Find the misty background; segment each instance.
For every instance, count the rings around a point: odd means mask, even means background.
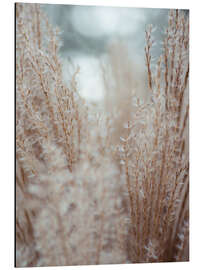
[[[162,40],[167,24],[169,9],[135,8],[86,6],[62,5],[42,4],[42,8],[48,16],[49,20],[53,26],[58,26],[62,32],[61,35],[62,45],[60,51],[63,60],[64,72],[64,77],[66,80],[66,73],[70,65],[70,61],[76,65],[80,65],[80,73],[78,77],[79,88],[82,96],[88,100],[96,102],[102,100],[104,93],[104,87],[100,69],[100,61],[105,58],[111,45],[115,42],[125,44],[128,50],[128,54],[132,61],[136,63],[140,70],[144,72],[145,64],[144,50],[145,44],[145,29],[148,24],[151,24],[157,28],[153,35],[156,42],[153,55],[158,56],[161,54],[160,48],[161,46],[160,41]]]

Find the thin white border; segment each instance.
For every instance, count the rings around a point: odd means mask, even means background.
[[[182,1],[172,0],[168,1],[142,0],[138,1],[134,0],[110,0],[106,1],[92,0],[77,0],[67,1],[36,1],[39,3],[61,4],[90,5],[121,6],[160,8],[175,8],[190,9],[191,33],[190,37],[191,43],[191,48],[190,59],[191,63],[190,82],[190,160],[191,164],[190,169],[190,225],[191,231],[190,254],[190,263],[172,263],[121,265],[68,267],[51,267],[43,267],[44,270],[49,269],[113,269],[145,269],[172,269],[179,269],[182,267],[184,269],[201,269],[203,265],[202,251],[203,237],[203,219],[202,215],[203,197],[203,176],[202,178],[203,144],[202,119],[203,115],[203,85],[202,80],[203,76],[202,33],[202,8],[201,1],[196,1],[186,0]],[[1,83],[0,92],[0,116],[1,130],[0,135],[1,171],[0,204],[1,208],[0,223],[0,263],[1,269],[14,269],[13,265],[14,257],[14,164],[14,0],[6,1],[1,1],[1,8],[0,25],[1,29],[0,50]],[[20,2],[32,2],[30,1],[17,1]]]

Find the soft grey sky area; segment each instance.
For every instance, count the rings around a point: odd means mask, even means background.
[[[167,19],[168,9],[155,9],[112,7],[85,6],[63,5],[55,5],[47,4],[42,6],[48,15],[52,23],[59,26],[63,33],[62,35],[63,43],[61,50],[69,54],[78,53],[97,55],[104,53],[107,45],[112,39],[119,38],[125,40],[126,43],[134,43],[135,48],[143,49],[144,43],[144,32],[146,25],[151,24],[157,25],[158,27],[156,35],[157,39],[161,38],[159,30],[163,30],[167,23]]]
[[[116,40],[124,42],[128,48],[130,56],[133,60],[140,64],[141,69],[145,62],[144,56],[145,36],[145,29],[148,24],[152,24],[157,27],[154,33],[154,37],[157,42],[155,49],[155,55],[160,55],[160,42],[167,24],[168,15],[169,9],[158,9],[111,7],[60,5],[44,4],[43,9],[47,14],[52,24],[59,27],[62,32],[62,42],[61,53],[63,59],[70,58],[75,63],[80,65],[81,69],[79,80],[81,94],[87,99],[96,101],[102,99],[103,93],[103,86],[99,69],[99,60],[105,55],[110,43]],[[64,61],[64,71],[68,65]]]

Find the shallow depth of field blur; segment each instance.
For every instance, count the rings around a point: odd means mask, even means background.
[[[125,52],[127,49],[129,56],[130,64],[133,71],[139,75],[135,76],[132,87],[135,87],[136,81],[140,80],[142,85],[145,78],[145,58],[144,54],[145,38],[145,29],[148,24],[154,24],[157,30],[154,34],[157,42],[153,49],[154,57],[158,57],[161,51],[161,39],[164,34],[164,30],[167,26],[169,9],[153,9],[133,8],[85,6],[63,5],[42,5],[43,8],[52,24],[59,27],[61,31],[62,46],[60,52],[64,62],[64,78],[66,81],[66,69],[71,65],[66,61],[71,60],[75,65],[79,65],[81,69],[78,81],[80,93],[85,99],[95,102],[102,102],[105,94],[100,65],[107,58],[109,51],[113,50],[120,59],[122,66]],[[140,94],[146,95],[146,90],[139,88]]]
[[[125,263],[189,261],[189,149],[188,145],[189,89],[189,10],[179,10],[63,5],[39,4],[24,4],[16,3],[16,263],[16,267],[79,265]]]

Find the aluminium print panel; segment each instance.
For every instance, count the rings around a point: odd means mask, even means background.
[[[189,253],[189,101],[189,10],[178,10],[91,6],[60,5],[17,3],[15,7],[16,11],[16,179],[16,211],[15,238],[16,246],[15,263],[17,267],[116,264],[189,261]]]

